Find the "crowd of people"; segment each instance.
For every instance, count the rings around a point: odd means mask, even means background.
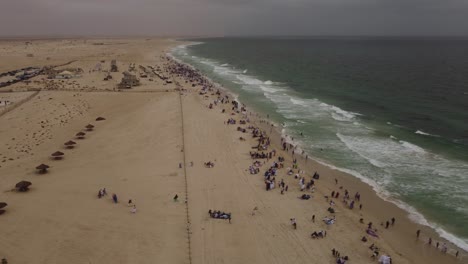
[[[237,127],[237,131],[244,133],[250,132],[252,138],[258,142],[256,147],[257,151],[251,151],[250,156],[252,160],[252,164],[248,167],[248,172],[253,175],[260,174],[264,169],[264,180],[266,192],[279,189],[280,194],[284,195],[288,191],[289,186],[284,179],[275,179],[281,175],[280,170],[284,168],[287,160],[281,156],[277,156],[276,150],[267,151],[272,147],[268,133],[260,128],[252,125],[246,115],[246,107],[235,100],[229,100],[229,96],[222,96],[219,90],[216,90],[217,98],[209,104],[209,108],[213,108],[219,104],[223,104],[232,103],[232,108],[231,117],[226,120],[224,124],[231,125],[238,123],[242,125],[250,124],[247,128]],[[308,180],[305,172],[299,168],[299,164],[297,161],[298,154],[302,155],[307,163],[308,157],[303,150],[298,149],[293,137],[285,136],[281,138],[281,149],[291,155],[292,161],[291,167],[286,168],[286,175],[290,176],[294,175],[294,179],[298,181],[299,191],[313,193],[316,189],[316,181],[320,179],[320,175],[316,171]],[[332,216],[325,215],[322,222],[327,226],[333,225],[337,220],[335,213],[336,201],[341,200],[343,207],[352,210],[358,207],[362,212],[363,205],[360,192],[355,192],[352,198],[350,191],[341,186],[337,190],[333,190],[330,196],[325,196],[326,200],[330,205],[327,210]],[[216,88],[211,82],[192,68],[180,63],[174,63],[168,68],[172,74],[185,78],[186,82],[201,86],[200,95],[206,96],[210,91],[213,96]],[[385,254],[379,254],[380,249],[375,247],[372,243],[372,258],[383,264],[388,264],[392,263],[391,257]],[[361,240],[362,242],[367,243],[369,237],[379,237],[378,230],[369,223]],[[333,249],[332,251],[337,264],[343,264],[350,260],[348,256],[341,256],[337,250]],[[211,218],[230,219],[230,214],[210,210]],[[395,225],[396,219],[393,217],[380,224],[387,229]],[[311,232],[311,238],[322,238],[326,236],[326,231],[325,230]],[[306,193],[298,197],[303,200],[308,200],[314,197]],[[298,228],[296,218],[291,218],[290,221],[294,229]],[[232,116],[237,113],[245,116],[238,121]],[[447,247],[445,243],[441,246],[442,252],[447,252]],[[364,225],[364,218],[360,217],[360,223]],[[238,139],[244,141],[247,140],[243,136]],[[432,245],[432,240],[430,237],[428,244]],[[222,114],[227,111],[223,107]],[[336,178],[335,183],[338,187],[338,181]],[[255,216],[255,209],[251,214]],[[315,222],[315,215],[313,215],[313,222]],[[258,161],[261,159],[266,159],[266,161]],[[439,243],[435,246],[439,249]],[[264,119],[259,122],[266,122]],[[210,164],[205,163],[206,166]],[[458,258],[458,251],[456,255]]]

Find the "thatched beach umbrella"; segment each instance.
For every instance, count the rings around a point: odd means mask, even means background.
[[[67,147],[65,148],[67,148],[71,149],[75,147],[73,146],[77,143],[71,140],[68,141],[63,144]]]
[[[42,174],[47,172],[47,170],[49,167],[48,165],[44,164],[41,164],[35,168],[39,171],[38,172]]]
[[[57,151],[51,154],[51,155],[53,158],[57,160],[62,159],[62,158],[64,154],[63,152]]]
[[[87,131],[92,131],[94,127],[93,125],[89,124],[85,127]]]
[[[96,121],[100,121],[107,120],[103,117],[100,117],[96,118]]]
[[[20,192],[24,192],[29,190],[29,187],[32,183],[28,181],[22,181],[18,182],[15,186],[16,190]]]
[[[87,134],[83,132],[78,132],[76,135],[77,138],[80,139],[84,139],[84,136]]]
[[[0,202],[0,209],[1,209],[7,206],[8,204],[4,202]]]

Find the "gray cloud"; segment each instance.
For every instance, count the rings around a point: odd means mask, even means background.
[[[468,1],[462,0],[130,0],[0,0],[0,36],[34,35],[208,35],[391,35],[468,35]]]

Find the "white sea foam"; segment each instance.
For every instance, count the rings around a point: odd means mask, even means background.
[[[419,153],[421,153],[423,154],[427,152],[422,148],[418,146],[405,141],[400,140],[399,142],[400,142],[402,146],[403,146],[409,150]]]
[[[230,64],[226,63],[219,66],[225,67],[229,65]]]
[[[267,81],[265,81],[264,84],[271,85],[273,84],[273,82],[269,80]]]
[[[245,74],[249,71],[246,69],[242,72]]]
[[[421,131],[422,130],[418,130],[414,133],[417,134],[418,134],[426,136],[439,137],[438,135],[435,135]]]

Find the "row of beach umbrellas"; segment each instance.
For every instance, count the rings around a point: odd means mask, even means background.
[[[32,184],[31,182],[22,180],[24,181],[22,181],[18,182],[15,186],[16,191],[21,192],[25,192],[29,190],[29,188]],[[36,167],[37,172],[40,174],[45,174],[50,167],[49,165],[45,164],[41,164]],[[57,151],[53,153],[52,152],[51,157],[55,160],[61,160],[65,154],[61,151]],[[64,145],[67,149],[72,149],[77,143],[71,140],[68,141],[64,143]],[[4,209],[8,204],[4,202],[0,202],[0,214],[1,216],[4,212],[5,214],[5,209]],[[86,133],[81,131],[75,135],[77,139],[84,139]],[[93,131],[95,125],[89,124],[85,126],[86,131]],[[95,121],[100,121],[107,120],[103,117],[99,117],[95,119],[97,120]]]

